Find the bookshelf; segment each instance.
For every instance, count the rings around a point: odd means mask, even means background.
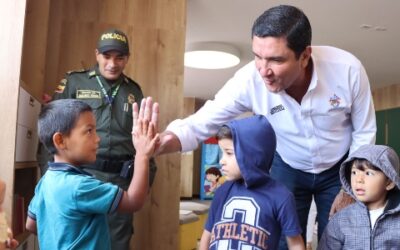
[[[25,83],[21,82],[19,89],[16,127],[15,144],[14,180],[13,191],[12,215],[10,225],[16,238],[20,243],[20,249],[24,249],[35,250],[35,237],[25,230],[25,224],[27,216],[27,209],[30,201],[34,195],[34,190],[37,182],[40,176],[36,156],[38,144],[37,125],[37,120],[41,107],[41,103],[32,96],[26,89],[28,89]]]

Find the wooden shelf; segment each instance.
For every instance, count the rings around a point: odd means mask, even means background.
[[[16,171],[18,169],[20,169],[34,168],[38,167],[38,162],[36,161],[33,161],[29,162],[17,162],[15,163],[15,167]]]

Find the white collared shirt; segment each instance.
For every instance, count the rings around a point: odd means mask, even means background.
[[[214,100],[208,101],[199,111],[183,120],[175,120],[166,129],[176,134],[180,141],[184,152],[195,149],[200,142],[215,134],[221,125],[226,123],[240,114],[248,111],[266,116],[274,128],[277,138],[277,151],[285,162],[294,168],[311,173],[319,173],[330,168],[343,157],[347,150],[351,152],[363,144],[371,144],[375,143],[376,124],[373,104],[368,77],[360,61],[348,52],[333,47],[323,46],[312,46],[313,72],[311,82],[308,90],[302,99],[301,105],[283,91],[276,93],[269,92],[257,70],[253,61],[241,68],[221,89],[216,95]]]

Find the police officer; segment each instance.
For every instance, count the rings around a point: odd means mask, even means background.
[[[91,106],[96,117],[97,133],[101,139],[97,153],[97,159],[95,164],[85,166],[84,170],[90,173],[95,177],[106,182],[111,182],[126,190],[129,185],[133,169],[131,165],[135,152],[132,142],[131,132],[133,123],[132,110],[132,104],[136,101],[139,105],[144,95],[139,85],[122,73],[129,59],[129,47],[127,35],[120,31],[113,28],[101,34],[95,52],[97,63],[94,67],[88,70],[69,72],[57,88],[53,99],[63,99],[70,98],[79,99],[87,103]],[[133,214],[122,214],[114,213],[109,215],[109,224],[112,249],[129,249],[129,242],[133,232],[132,222]],[[150,184],[153,181],[156,169],[154,158],[150,164]]]

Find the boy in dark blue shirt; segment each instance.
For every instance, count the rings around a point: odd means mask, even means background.
[[[257,115],[252,117],[233,121],[221,128],[217,134],[218,143],[223,153],[220,163],[222,172],[225,176],[226,182],[217,189],[210,210],[208,219],[201,239],[200,250],[211,249],[277,249],[281,234],[286,236],[289,249],[305,249],[297,214],[293,195],[281,184],[270,177],[269,172],[276,147],[276,139],[274,130],[264,116]]]
[[[103,183],[78,167],[82,165],[94,162],[100,139],[96,132],[96,120],[91,108],[87,103],[74,99],[63,99],[51,102],[44,107],[39,116],[38,131],[40,140],[54,156],[54,162],[49,163],[49,168],[36,187],[34,196],[29,206],[26,228],[30,231],[38,235],[40,249],[97,249],[110,249],[110,239],[107,222],[107,214],[114,211],[131,213],[139,210],[143,205],[149,190],[149,160],[153,153],[158,136],[155,131],[156,125],[150,121],[151,109],[153,105],[153,113],[158,113],[158,104],[152,105],[151,99],[143,99],[139,116],[137,104],[133,104],[134,114],[134,124],[132,140],[136,149],[135,164],[135,174],[126,192],[117,186],[110,183]]]

